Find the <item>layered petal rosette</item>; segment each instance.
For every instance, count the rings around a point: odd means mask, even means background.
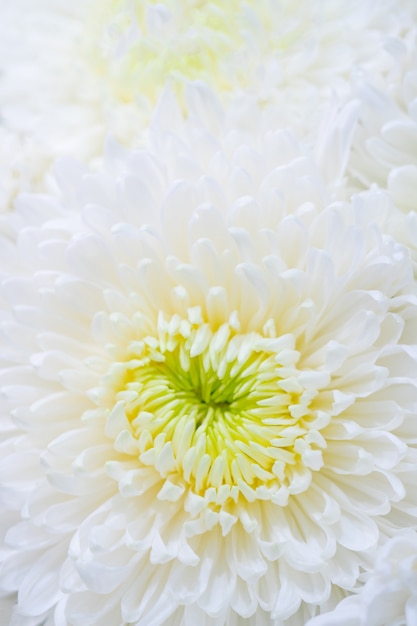
[[[0,589],[11,598],[17,592],[12,626],[97,626],[105,623],[128,626],[282,626],[303,626],[310,617],[327,610],[362,584],[362,576],[374,566],[375,550],[415,519],[417,368],[417,295],[408,250],[378,230],[372,217],[381,193],[367,192],[348,202],[331,202],[319,171],[288,132],[270,132],[250,138],[230,130],[219,142],[199,128],[180,138],[152,132],[147,150],[128,152],[112,145],[103,169],[95,174],[72,162],[63,162],[56,172],[61,195],[21,195],[13,219],[22,221],[15,241],[2,237],[2,342],[1,501],[3,509]]]

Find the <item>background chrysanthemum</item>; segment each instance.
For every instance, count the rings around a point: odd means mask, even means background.
[[[354,626],[358,625],[377,626],[384,624],[410,626],[416,623],[417,617],[416,586],[416,576],[417,540],[415,532],[411,530],[392,538],[380,551],[374,571],[359,594],[352,596],[341,602],[335,610],[329,613],[313,619],[307,626]]]
[[[382,187],[387,187],[398,207],[405,211],[415,210],[415,205],[413,201],[416,172],[415,144],[416,140],[416,112],[417,90],[416,57],[417,16],[415,13],[402,37],[395,39],[387,39],[385,46],[392,60],[390,71],[382,79],[375,74],[359,73],[355,79],[354,92],[360,103],[360,109],[357,129],[353,139],[352,153],[349,171],[358,188],[367,188],[375,183]]]
[[[346,176],[347,186],[352,190],[367,189],[374,185],[387,190],[395,206],[384,226],[385,230],[407,245],[414,259],[417,260],[417,224],[416,207],[417,179],[417,115],[416,24],[417,16],[414,16],[401,39],[388,40],[386,46],[393,60],[392,68],[382,81],[371,75],[357,75],[353,92],[357,99],[358,117],[353,134],[351,151],[346,161]]]
[[[302,626],[316,612],[329,609],[360,583],[360,575],[372,568],[376,549],[415,519],[416,505],[413,483],[416,469],[416,291],[408,251],[378,231],[372,215],[381,193],[366,193],[349,202],[328,204],[329,193],[317,167],[287,132],[270,132],[249,138],[232,131],[220,141],[191,125],[181,139],[153,131],[149,150],[129,153],[111,146],[104,169],[94,175],[75,163],[62,163],[57,173],[62,196],[21,196],[13,220],[22,220],[16,242],[2,238],[2,383],[4,407],[1,428],[1,501],[5,511],[0,586],[5,594],[18,591],[14,622],[20,626],[124,624],[139,626],[251,624]]]
[[[187,115],[183,94],[184,86],[191,81],[203,81],[235,109],[235,115],[249,106],[272,109],[281,126],[294,125],[301,135],[314,134],[322,114],[322,105],[336,98],[349,98],[352,68],[360,68],[371,76],[382,77],[391,70],[392,60],[384,45],[388,37],[402,38],[412,17],[412,4],[406,1],[362,2],[255,2],[178,2],[171,0],[162,3],[89,0],[82,3],[42,0],[15,0],[3,8],[0,29],[1,63],[0,93],[2,130],[16,136],[17,150],[12,160],[0,157],[3,174],[0,180],[3,210],[13,205],[16,189],[16,172],[24,187],[29,182],[33,188],[44,183],[43,177],[55,157],[67,154],[93,162],[100,157],[105,136],[110,133],[125,144],[137,146],[142,143],[142,133],[168,83],[179,96]]]

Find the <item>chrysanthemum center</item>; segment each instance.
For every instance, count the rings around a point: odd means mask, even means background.
[[[147,336],[130,347],[136,356],[125,363],[122,387],[117,396],[124,404],[124,410],[134,438],[137,442],[139,461],[145,465],[153,465],[161,476],[189,486],[198,494],[210,488],[235,487],[247,492],[261,487],[276,489],[284,480],[288,467],[296,468],[305,452],[314,452],[314,445],[321,442],[311,438],[311,403],[318,390],[306,388],[296,367],[298,357],[292,336],[274,337],[273,324],[267,324],[262,332],[240,333],[235,318],[215,329],[201,319],[195,320],[195,310],[186,320],[177,315],[168,320],[160,316],[156,336]]]

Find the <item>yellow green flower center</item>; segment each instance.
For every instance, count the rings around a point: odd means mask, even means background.
[[[236,314],[214,330],[202,317],[199,308],[189,311],[188,320],[176,315],[167,320],[160,314],[155,335],[146,336],[130,345],[129,351],[135,357],[117,365],[119,381],[116,399],[123,402],[124,412],[129,424],[131,439],[137,443],[137,455],[141,464],[155,467],[161,477],[191,489],[194,493],[203,494],[210,488],[232,497],[241,492],[248,498],[278,489],[285,482],[289,467],[294,471],[319,454],[317,446],[322,447],[320,435],[310,427],[315,419],[312,402],[317,393],[317,388],[307,388],[296,365],[299,356],[291,336],[276,337],[273,322],[266,324],[262,332],[240,333]]]
[[[93,4],[88,30],[88,44],[87,56],[112,93],[118,100],[145,104],[145,99],[153,105],[161,94],[165,86],[170,83],[182,100],[184,80],[196,80],[203,81],[219,92],[236,89],[251,83],[252,75],[257,74],[260,57],[267,51],[274,52],[287,48],[293,38],[298,39],[298,33],[283,31],[277,34],[278,14],[277,7],[267,2],[234,0],[223,1],[219,0],[166,0],[159,2],[152,0],[101,0]],[[281,6],[281,12],[288,9]]]
[[[240,0],[232,0],[226,4],[217,1],[205,2],[167,0],[163,3],[140,0],[127,3],[123,0],[114,0],[104,3],[100,0],[92,15],[95,45],[91,48],[90,57],[99,73],[106,77],[111,89],[118,99],[130,102],[144,97],[155,103],[169,77],[178,92],[183,79],[193,79],[205,80],[222,88],[228,88],[220,67],[222,60],[242,43],[239,25],[241,6]]]

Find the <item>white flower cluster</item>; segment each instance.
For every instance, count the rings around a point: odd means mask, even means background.
[[[0,617],[3,626],[413,626],[417,623],[417,8],[415,0],[228,0],[15,0],[0,7]]]

